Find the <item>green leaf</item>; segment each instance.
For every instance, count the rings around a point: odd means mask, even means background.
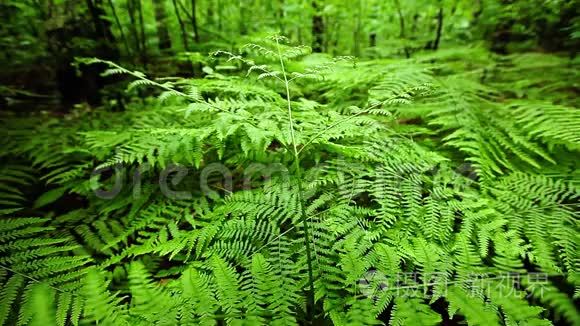
[[[56,201],[64,195],[66,191],[66,187],[58,187],[60,188],[56,188],[44,193],[39,197],[37,199],[34,204],[34,208],[39,208],[47,205],[52,203]]]

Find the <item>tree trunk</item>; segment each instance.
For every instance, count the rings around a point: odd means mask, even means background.
[[[141,57],[145,66],[147,66],[147,61],[148,63],[149,59],[147,56],[147,38],[145,38],[145,24],[143,18],[143,5],[141,2],[141,0],[137,0],[138,7],[139,11],[139,21],[141,36]]]
[[[245,10],[243,0],[239,0],[239,31],[240,35],[246,35],[247,33],[246,21],[245,16]]]
[[[86,0],[87,6],[91,15],[97,36],[101,41],[110,42],[113,46],[115,40],[110,28],[110,23],[101,17],[104,16],[105,12],[102,6],[102,0]]]
[[[199,43],[200,42],[199,31],[198,32],[197,18],[196,11],[197,13],[196,6],[196,0],[191,0],[191,19],[194,35],[194,39],[196,43]]]
[[[411,31],[411,37],[414,38],[417,30],[417,28],[419,16],[418,14],[414,14],[413,19]]]
[[[312,8],[314,12],[312,19],[312,33],[313,41],[312,46],[313,52],[323,52],[324,28],[324,23],[323,18],[319,11],[318,5],[317,4],[317,0],[313,0],[311,4],[312,4]]]
[[[153,0],[154,9],[156,24],[157,34],[159,42],[157,47],[161,50],[167,49],[171,48],[171,41],[167,27],[166,22],[167,21],[164,4],[164,0]]]
[[[132,35],[132,39],[134,44],[134,48],[136,52],[140,54],[141,52],[141,45],[139,33],[137,28],[138,26],[136,16],[136,5],[134,1],[135,0],[127,0],[127,8],[131,24],[130,25],[130,30]]]
[[[181,17],[177,3],[178,0],[172,0],[175,14],[178,20],[179,26],[180,24],[180,29],[182,37],[183,45],[185,50],[188,51],[189,49],[187,34],[185,27],[185,26]]]
[[[377,36],[375,32],[371,32],[373,33],[370,33],[369,38],[369,46],[372,47],[376,47],[376,36]]]
[[[112,1],[113,0],[108,0],[109,5],[116,23],[119,30],[120,35],[123,41],[127,54],[128,57],[132,57],[130,48],[129,43],[125,35],[122,24],[121,23],[116,12],[116,9]]]
[[[443,23],[443,8],[440,8],[437,15],[437,19],[436,34],[434,39],[427,42],[426,46],[425,44],[425,49],[428,50],[437,50],[438,48],[441,36]]]
[[[475,2],[477,5],[477,10],[473,12],[473,14],[471,24],[475,26],[479,22],[479,18],[483,12],[484,8],[483,1],[481,0],[476,0]]]
[[[362,0],[358,0],[357,3],[356,25],[353,35],[354,50],[353,52],[356,57],[360,56],[360,43],[362,24],[362,14],[363,16]]]
[[[278,10],[277,15],[278,25],[280,30],[280,34],[283,35],[285,35],[285,30],[284,21],[285,15],[284,4],[284,0],[279,0],[278,5]]]
[[[217,22],[218,32],[220,32],[220,35],[223,29],[222,22],[222,11],[221,0],[216,0],[217,2]]]
[[[399,36],[400,38],[404,38],[405,36],[405,22],[403,14],[401,9],[400,2],[397,0],[395,1],[397,13],[399,18],[400,32]]]
[[[441,37],[442,30],[443,24],[443,8],[440,8],[438,13],[437,20],[437,26],[436,37],[433,44],[433,50],[437,50],[438,49]]]
[[[46,29],[46,35],[48,42],[48,50],[54,61],[53,65],[56,79],[56,86],[60,94],[60,100],[65,109],[72,108],[76,103],[86,102],[94,106],[101,105],[101,98],[100,89],[111,80],[111,77],[104,77],[100,74],[107,68],[105,64],[89,65],[80,65],[77,70],[73,65],[75,58],[80,57],[92,56],[114,61],[119,60],[119,53],[111,29],[111,24],[103,19],[104,10],[102,0],[89,0],[85,2],[91,20],[87,24],[87,18],[73,16],[66,18],[62,26]],[[96,40],[94,46],[87,47],[71,40],[76,38]]]
[[[395,1],[397,13],[399,18],[400,31],[399,36],[401,39],[405,39],[406,37],[405,22],[404,16],[401,9],[400,2],[397,0]],[[406,59],[410,58],[410,54],[411,56],[410,50],[406,44],[407,43],[404,43],[403,48],[405,55]]]

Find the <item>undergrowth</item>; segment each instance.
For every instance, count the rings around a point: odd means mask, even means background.
[[[64,116],[39,115],[31,117],[3,116],[0,200],[3,207],[0,231],[0,324],[111,325],[254,325],[331,324],[338,325],[434,325],[450,321],[475,325],[521,325],[580,324],[576,305],[580,293],[578,233],[580,118],[577,102],[579,61],[546,54],[496,56],[479,47],[455,48],[416,56],[409,60],[382,59],[366,61],[309,54],[309,48],[289,46],[278,36],[243,47],[239,53],[217,51],[212,62],[230,67],[227,75],[212,69],[204,79],[154,79],[111,62],[88,58],[83,64],[106,63],[110,68],[106,73],[127,75],[129,92],[145,88],[160,98],[138,97],[121,113],[105,108],[80,108]]]

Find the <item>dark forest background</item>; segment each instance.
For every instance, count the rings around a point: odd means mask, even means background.
[[[32,101],[34,109],[47,105],[58,111],[79,103],[101,104],[106,86],[113,82],[99,77],[104,67],[75,68],[74,57],[95,57],[110,60],[160,76],[200,77],[204,75],[203,68],[207,61],[207,54],[218,49],[234,49],[254,38],[277,33],[287,36],[296,44],[311,45],[313,52],[324,52],[334,55],[351,55],[363,58],[412,58],[417,52],[432,51],[460,44],[483,41],[493,52],[504,54],[525,51],[558,52],[574,57],[580,45],[580,22],[578,1],[515,1],[507,0],[493,1],[431,0],[427,1],[377,0],[334,1],[312,0],[240,1],[222,0],[36,0],[3,0],[0,4],[0,38],[2,71],[0,75],[2,107],[33,109],[28,104]],[[106,94],[107,98],[116,98],[117,94]]]

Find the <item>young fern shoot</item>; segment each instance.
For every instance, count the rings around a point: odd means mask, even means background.
[[[258,51],[267,56],[277,56],[280,66],[280,70],[272,70],[266,65],[256,65],[251,61],[245,59],[239,55],[235,55],[229,52],[219,51],[213,55],[217,55],[222,53],[229,56],[228,61],[235,60],[239,60],[249,65],[248,74],[254,71],[259,71],[263,72],[258,76],[259,79],[268,78],[273,78],[284,84],[287,108],[289,133],[293,152],[293,167],[296,179],[296,184],[301,215],[300,218],[303,226],[304,236],[304,243],[306,252],[308,276],[307,313],[310,323],[314,320],[315,301],[314,298],[315,291],[314,287],[313,264],[309,225],[306,213],[306,207],[303,195],[302,174],[299,152],[295,134],[296,132],[292,109],[292,104],[290,92],[290,83],[294,80],[300,78],[312,78],[317,76],[313,73],[301,74],[294,74],[294,77],[288,79],[288,74],[284,62],[285,58],[289,55],[303,54],[306,47],[293,47],[283,53],[279,42],[287,40],[284,36],[275,35],[270,38],[276,42],[276,50],[275,52],[257,44],[249,44],[245,46]]]
[[[304,239],[306,250],[308,271],[309,283],[308,306],[307,308],[310,321],[313,321],[314,309],[315,305],[314,298],[314,281],[313,274],[312,257],[310,245],[308,221],[306,215],[304,198],[303,197],[302,174],[299,154],[295,138],[294,121],[292,114],[291,99],[290,97],[289,84],[280,48],[279,37],[275,37],[277,49],[283,76],[286,93],[286,97],[288,109],[288,120],[292,144],[294,152],[294,168],[296,175],[301,216],[304,232]]]

